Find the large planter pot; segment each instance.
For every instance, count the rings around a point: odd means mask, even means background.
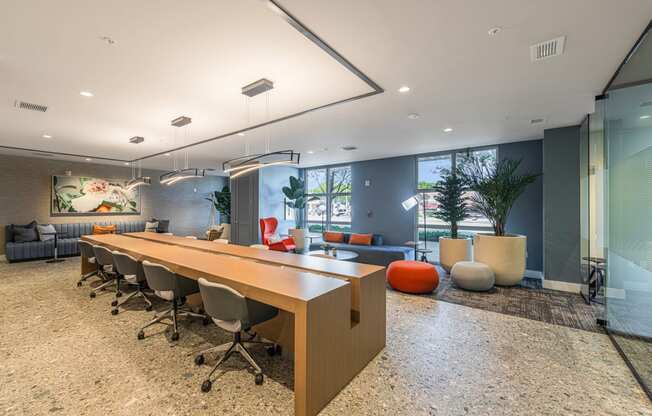
[[[295,242],[297,252],[298,251],[303,251],[306,245],[306,230],[304,229],[290,228],[289,230],[289,234]]]
[[[455,263],[462,261],[466,261],[471,260],[472,240],[465,238],[454,239],[446,237],[439,237],[439,251],[440,265],[449,273]]]
[[[526,265],[526,236],[518,235],[511,235],[499,236],[480,234],[476,234],[474,241],[474,260],[487,265],[492,269],[495,275],[495,284],[501,286],[513,286],[520,283],[525,273]]]

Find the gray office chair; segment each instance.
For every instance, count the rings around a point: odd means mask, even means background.
[[[113,309],[111,310],[111,314],[115,315],[119,312],[118,308],[130,300],[136,297],[142,297],[147,304],[145,308],[146,311],[152,311],[152,304],[143,291],[146,280],[141,264],[133,257],[127,254],[116,251],[112,252],[115,268],[118,275],[118,279],[123,279],[129,285],[136,286],[136,290],[132,292],[119,302],[117,298],[112,302]]]
[[[95,255],[93,250],[93,246],[89,243],[82,240],[78,240],[78,244],[82,256],[87,258],[88,262],[95,265],[95,270],[85,274],[81,275],[79,280],[76,286],[81,287],[84,281],[85,281],[91,277],[95,276],[99,277],[98,272],[98,267],[95,259]]]
[[[90,293],[90,298],[95,298],[98,292],[105,290],[108,286],[116,285],[116,297],[122,296],[117,285],[117,275],[114,270],[113,265],[113,256],[110,250],[102,246],[92,245],[95,261],[98,267],[98,274],[104,282],[100,285],[92,289]]]
[[[174,342],[179,339],[177,320],[177,316],[187,316],[199,318],[203,320],[204,326],[210,322],[208,316],[192,312],[190,309],[184,306],[186,296],[199,292],[199,288],[196,281],[176,274],[166,267],[159,264],[143,261],[142,265],[148,286],[152,289],[157,296],[171,303],[171,307],[162,312],[156,314],[154,318],[140,329],[137,335],[138,339],[144,339],[144,329],[156,323],[161,323],[165,319],[171,319],[174,331],[171,338]]]
[[[206,380],[202,383],[201,390],[206,393],[212,389],[211,377],[218,367],[228,359],[234,351],[241,354],[255,371],[255,384],[260,385],[263,381],[263,374],[261,369],[249,353],[244,344],[261,344],[267,347],[268,355],[280,354],[280,346],[269,342],[249,340],[242,341],[242,331],[248,332],[253,326],[274,318],[279,313],[277,308],[249,299],[230,287],[200,278],[198,282],[205,309],[207,313],[220,328],[232,333],[234,337],[233,342],[208,349],[199,353],[195,358],[195,364],[200,365],[204,363],[204,353],[227,350],[209,374]]]

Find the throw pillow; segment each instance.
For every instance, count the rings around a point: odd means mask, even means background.
[[[54,240],[56,231],[55,227],[51,224],[47,224],[43,225],[38,224],[37,227],[38,234],[40,242],[41,241],[43,241]]]
[[[349,240],[349,244],[356,245],[371,245],[373,235],[371,234],[358,234],[352,233],[350,236]]]
[[[31,223],[24,225],[16,225],[14,224],[10,225],[9,234],[9,239],[11,242],[15,242],[15,235],[14,230],[17,228],[36,228],[37,223],[36,221],[32,221]]]
[[[115,224],[106,226],[102,226],[96,225],[94,223],[93,227],[92,234],[96,235],[105,234],[115,234],[117,230]]]
[[[157,232],[160,233],[167,233],[169,232],[169,228],[170,220],[152,218],[150,222],[158,222]]]
[[[37,232],[36,227],[23,227],[17,226],[19,227],[13,227],[13,232],[14,242],[19,243],[32,242],[38,240],[38,236]]]
[[[157,232],[158,227],[159,223],[157,221],[155,222],[146,222],[145,227],[145,232]]]
[[[344,233],[340,232],[324,232],[323,235],[323,239],[325,242],[338,243],[342,243],[344,240]]]

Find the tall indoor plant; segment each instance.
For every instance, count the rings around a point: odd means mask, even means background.
[[[467,238],[458,238],[458,223],[469,216],[468,198],[467,194],[468,188],[465,181],[460,176],[457,171],[444,170],[441,180],[437,182],[433,188],[435,192],[434,198],[438,206],[434,213],[435,217],[449,224],[451,228],[451,237],[439,237],[439,249],[440,263],[445,270],[449,273],[454,263],[471,259],[471,240]]]
[[[226,239],[230,239],[230,229],[231,207],[231,195],[229,186],[225,185],[221,191],[214,191],[207,200],[211,201],[214,210],[219,213],[220,228],[223,230],[220,238]]]
[[[494,229],[494,235],[476,234],[474,248],[474,260],[489,265],[494,272],[497,285],[511,286],[519,283],[522,279],[525,272],[526,252],[526,236],[506,233],[506,225],[511,211],[515,203],[529,185],[533,183],[540,174],[536,173],[518,173],[522,161],[507,159],[494,163],[489,163],[479,158],[470,158],[461,168],[460,176],[465,182],[471,192],[469,207],[471,211],[481,215],[488,219]]]
[[[303,216],[306,204],[305,189],[305,184],[302,179],[294,176],[289,176],[289,186],[283,186],[282,191],[286,199],[285,204],[294,211],[295,228],[290,228],[288,232],[292,237],[296,245],[296,250],[302,250],[305,246],[305,231],[303,227]]]

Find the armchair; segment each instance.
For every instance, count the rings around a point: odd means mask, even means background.
[[[294,241],[291,237],[286,238],[280,241],[274,241],[272,240],[276,233],[278,225],[278,220],[274,217],[270,217],[268,218],[263,218],[259,220],[261,231],[263,244],[269,247],[270,250],[286,252],[294,251],[296,249],[296,245]]]

